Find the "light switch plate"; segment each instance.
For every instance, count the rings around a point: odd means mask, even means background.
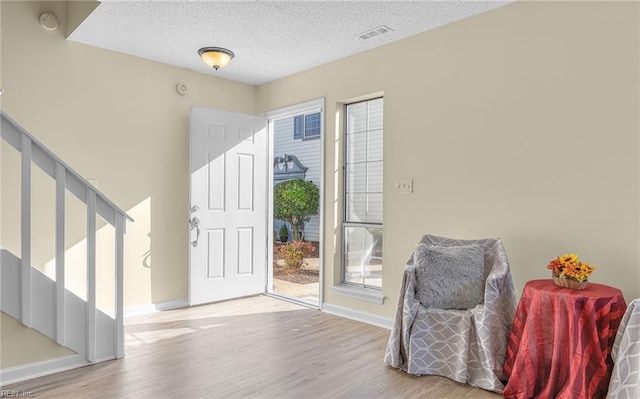
[[[413,191],[413,180],[411,179],[396,179],[395,182],[395,193],[402,194],[411,194]]]

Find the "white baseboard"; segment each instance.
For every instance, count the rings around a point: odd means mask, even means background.
[[[185,307],[189,305],[187,298],[180,298],[178,299],[156,303],[155,305],[156,309],[160,311],[169,310]]]
[[[322,306],[322,311],[334,315],[339,316],[369,324],[387,329],[391,329],[393,323],[391,318],[389,318],[373,314],[335,305],[324,303]]]
[[[124,309],[124,318],[127,318],[140,315],[152,313],[157,311],[157,310],[154,304],[145,304],[147,305],[142,305],[130,307],[128,307]]]
[[[142,305],[124,308],[124,316],[125,318],[162,311],[175,309],[188,306],[188,302],[186,298],[181,298],[179,299],[151,304]]]
[[[81,355],[76,355],[78,354],[59,358],[16,366],[0,370],[0,383],[3,387],[15,383],[68,370],[84,366],[91,364]]]

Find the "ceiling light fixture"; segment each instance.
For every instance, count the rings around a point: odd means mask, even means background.
[[[198,53],[204,62],[209,66],[217,70],[226,66],[231,60],[234,56],[233,52],[227,49],[219,47],[205,47],[198,50]]]

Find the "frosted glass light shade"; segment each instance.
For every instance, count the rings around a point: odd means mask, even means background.
[[[217,70],[227,65],[231,60],[234,56],[234,53],[230,50],[218,47],[206,47],[198,50],[198,53],[204,62],[209,66]]]

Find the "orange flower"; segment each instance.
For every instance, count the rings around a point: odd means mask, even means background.
[[[596,268],[587,262],[579,261],[578,255],[572,253],[570,254],[565,254],[551,261],[547,266],[548,269],[552,270],[554,275],[558,275],[582,282],[588,278],[588,277]]]
[[[557,259],[563,264],[568,263],[573,263],[578,261],[578,255],[577,255],[573,253],[567,253]]]
[[[560,270],[561,266],[560,262],[558,259],[554,259],[548,264],[547,268],[551,270],[556,274],[560,274]]]

